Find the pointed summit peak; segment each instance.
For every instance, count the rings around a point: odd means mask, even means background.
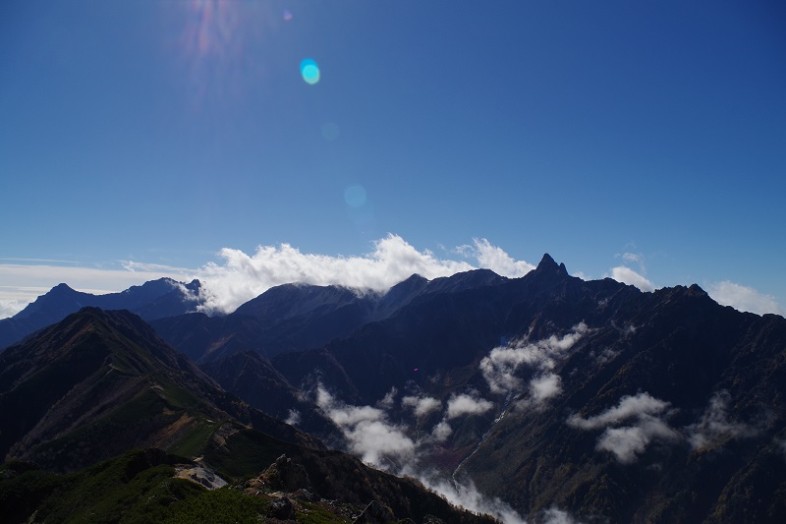
[[[557,273],[567,275],[567,271],[565,265],[561,263],[558,265],[552,257],[546,252],[543,256],[536,269],[537,272],[548,273]]]
[[[554,259],[547,253],[545,253],[542,258],[537,267],[537,270],[552,269],[557,269],[558,267]]]
[[[59,294],[71,292],[72,292],[76,291],[65,283],[61,283],[49,290],[49,293]]]

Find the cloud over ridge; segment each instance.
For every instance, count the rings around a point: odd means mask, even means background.
[[[316,285],[337,285],[364,290],[384,291],[415,273],[429,279],[448,276],[480,267],[488,268],[504,276],[519,277],[535,267],[524,261],[516,261],[500,248],[493,246],[487,239],[475,239],[472,246],[463,246],[457,251],[464,259],[440,258],[428,250],[418,250],[398,235],[390,234],[374,243],[373,251],[364,255],[348,257],[305,253],[287,243],[276,246],[259,246],[252,255],[239,250],[226,248],[219,251],[224,263],[209,263],[198,271],[198,277],[205,282],[209,299],[203,308],[208,312],[229,312],[273,286],[294,282]]]
[[[771,313],[783,315],[784,313],[774,297],[761,293],[753,288],[745,286],[727,280],[719,282],[710,285],[708,293],[715,301],[724,306],[730,306],[742,312],[749,312],[761,315]]]

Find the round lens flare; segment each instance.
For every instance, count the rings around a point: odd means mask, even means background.
[[[313,59],[308,58],[301,61],[300,65],[300,69],[301,75],[303,79],[306,83],[310,85],[314,85],[318,83],[320,79],[320,72],[319,68],[317,64]]]
[[[367,194],[365,188],[360,185],[350,185],[345,189],[344,194],[345,201],[351,208],[359,208],[365,205],[367,200]]]

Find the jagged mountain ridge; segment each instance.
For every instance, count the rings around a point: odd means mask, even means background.
[[[0,320],[0,350],[40,329],[60,321],[84,307],[95,307],[107,310],[117,310],[124,309],[134,312],[147,321],[168,316],[180,315],[195,310],[199,302],[201,283],[197,280],[184,284],[168,278],[162,278],[157,280],[149,281],[139,286],[133,286],[121,292],[98,295],[76,291],[64,283],[59,284],[27,306],[21,311],[12,317]]]
[[[254,351],[268,357],[283,353],[321,347],[334,339],[347,336],[366,324],[390,317],[403,307],[422,296],[498,284],[507,279],[487,270],[475,270],[429,281],[416,275],[394,286],[385,293],[366,292],[333,285],[325,286],[290,284],[273,287],[226,316],[212,317],[198,313],[159,319],[151,323],[158,333],[173,346],[197,362],[209,362],[238,352]]]

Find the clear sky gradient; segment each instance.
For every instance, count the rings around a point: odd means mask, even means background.
[[[217,254],[225,247],[253,255],[257,247],[288,243],[303,252],[345,257],[367,255],[389,232],[441,259],[456,258],[456,248],[484,238],[516,259],[536,263],[545,251],[586,277],[610,276],[614,267],[627,266],[656,286],[698,283],[706,288],[732,282],[771,297],[782,312],[786,302],[786,205],[786,7],[782,1],[471,1],[467,0],[207,1],[6,0],[0,6],[0,292],[49,285],[25,272],[45,272],[56,283],[63,279],[56,268],[119,269],[134,264],[195,268],[227,262]],[[301,61],[311,58],[319,69],[319,81],[301,76]]]

